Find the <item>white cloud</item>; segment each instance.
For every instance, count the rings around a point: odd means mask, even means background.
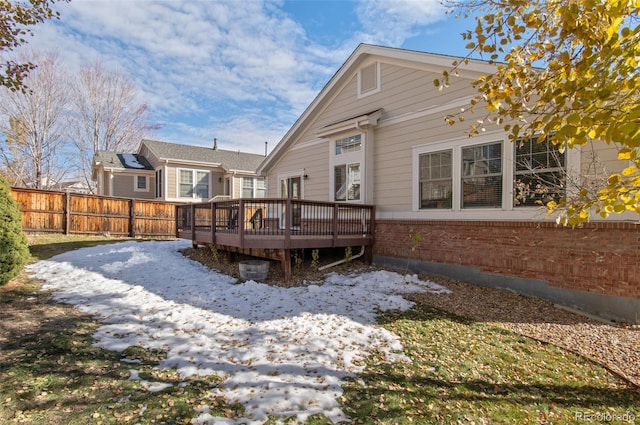
[[[366,42],[381,43],[392,46],[400,46],[408,38],[417,35],[418,28],[434,23],[444,18],[446,10],[439,0],[362,0],[356,10],[362,25],[362,37],[366,39]]]
[[[284,12],[283,2],[270,0],[232,1],[163,1],[121,0],[99,1],[75,0],[69,3],[55,4],[61,15],[59,19],[38,26],[30,43],[32,47],[56,50],[72,73],[84,62],[100,61],[108,66],[126,71],[140,88],[140,100],[153,110],[152,123],[166,123],[157,138],[189,144],[198,140],[207,143],[216,134],[241,146],[248,142],[269,140],[274,145],[312,100],[360,42],[398,46],[419,27],[439,19],[442,9],[437,1],[368,0],[354,4],[362,28],[335,46],[327,46],[313,40],[302,25]]]

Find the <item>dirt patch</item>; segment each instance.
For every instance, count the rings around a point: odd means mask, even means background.
[[[344,249],[319,251],[319,259],[314,262],[311,250],[301,250],[292,252],[292,280],[288,283],[284,281],[284,276],[280,261],[270,260],[269,273],[264,283],[276,286],[299,286],[322,281],[330,273],[348,273],[372,268],[359,258],[321,270],[319,268],[345,259]],[[256,257],[240,254],[236,254],[232,260],[227,253],[220,251],[214,255],[210,249],[205,247],[191,248],[181,250],[182,254],[205,265],[209,268],[240,280],[238,262],[245,260],[255,260]]]

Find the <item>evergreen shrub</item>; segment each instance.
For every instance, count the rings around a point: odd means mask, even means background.
[[[6,180],[0,175],[0,286],[5,284],[14,277],[21,271],[29,257],[29,250],[27,240],[22,228],[22,215],[19,209],[19,205],[11,196],[10,192],[11,188]]]

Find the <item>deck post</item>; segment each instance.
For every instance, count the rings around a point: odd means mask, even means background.
[[[285,283],[289,286],[291,281],[292,276],[291,259],[291,249],[283,249],[284,258],[281,262],[282,270]]]
[[[337,246],[338,232],[338,205],[336,202],[333,206],[332,232],[333,240],[332,244],[334,247]]]
[[[289,251],[291,246],[291,232],[292,210],[292,203],[291,198],[287,198],[285,202],[285,213],[283,214],[285,223],[284,234],[284,248],[288,255],[290,260],[290,255]]]
[[[217,219],[216,215],[217,213],[216,208],[216,204],[213,200],[211,203],[211,240],[212,245],[216,245],[216,237]]]
[[[197,248],[196,237],[196,233],[195,212],[195,205],[193,202],[191,205],[190,203],[191,224],[191,234],[192,246],[193,248]]]
[[[239,200],[238,211],[238,216],[237,220],[238,234],[240,242],[240,248],[244,248],[245,228],[245,222],[244,215],[245,217],[244,205],[244,201],[242,198]]]

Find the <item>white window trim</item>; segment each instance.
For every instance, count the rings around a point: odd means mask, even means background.
[[[242,195],[244,191],[245,187],[244,186],[244,179],[251,179],[253,183],[252,188],[252,194],[251,199],[261,199],[263,198],[258,198],[256,197],[257,191],[258,190],[257,183],[259,180],[263,180],[265,183],[263,188],[265,191],[265,198],[267,195],[267,183],[266,178],[261,177],[249,176],[244,176],[240,178],[240,186],[241,184],[240,191],[241,197],[243,197]]]
[[[298,177],[300,178],[301,184],[300,192],[301,200],[305,198],[304,194],[305,186],[305,178],[304,180],[305,170],[303,169],[297,169],[299,170],[288,171],[290,172],[279,173],[277,176],[277,185],[278,197],[283,198],[284,196],[281,189],[282,187],[280,182],[284,179],[288,179]],[[267,193],[268,196],[268,190]]]
[[[365,153],[367,150],[367,131],[352,131],[339,134],[332,137],[329,144],[329,186],[330,190],[329,197],[332,202],[363,203],[365,202],[367,186],[366,177],[366,168]],[[355,200],[337,201],[335,198],[335,166],[352,165],[355,164],[360,164],[360,176],[361,180],[360,187],[360,200]],[[336,141],[348,137],[353,136],[360,133],[361,139],[361,149],[358,151],[336,155]]]
[[[412,211],[405,213],[394,213],[393,218],[483,220],[546,220],[553,221],[555,217],[546,217],[544,209],[540,207],[513,207],[515,147],[503,131],[495,131],[472,137],[457,138],[439,142],[415,146],[412,153]],[[503,179],[502,208],[461,208],[461,174],[462,163],[461,156],[463,147],[486,144],[502,139],[503,147]],[[448,149],[452,149],[452,190],[453,196],[451,209],[419,209],[419,154],[430,153]],[[579,173],[581,161],[581,151],[578,146],[567,150],[566,167],[569,174]],[[379,218],[388,218],[382,211]]]
[[[176,168],[176,199],[182,200],[191,199],[202,200],[206,200],[210,198],[212,188],[212,184],[211,180],[212,178],[212,174],[211,170],[202,169],[182,168]],[[181,171],[190,171],[192,174],[192,183],[193,195],[190,197],[180,197],[180,177]],[[196,196],[195,186],[196,186],[196,172],[202,172],[207,173],[208,177],[208,192],[206,198],[200,198]]]
[[[134,175],[133,182],[133,188],[134,192],[149,192],[149,176],[143,175]],[[139,178],[142,177],[145,179],[145,188],[138,188],[138,178]]]
[[[359,99],[381,92],[381,62],[375,62],[376,72],[376,88],[362,93],[361,77],[362,69],[367,68],[373,64],[371,63],[367,63],[360,67],[357,74],[357,98]]]
[[[499,131],[481,135],[470,138],[466,137],[414,147],[412,155],[412,211],[421,213],[439,215],[454,212],[479,212],[489,213],[496,210],[510,210],[514,207],[506,200],[511,200],[513,172],[513,150],[505,147],[509,142],[504,132]],[[462,199],[461,195],[462,185],[462,149],[468,147],[487,144],[494,142],[502,142],[502,177],[503,181],[502,200],[502,206],[494,208],[462,208]],[[419,156],[422,154],[439,152],[445,150],[452,150],[452,209],[419,209]]]

